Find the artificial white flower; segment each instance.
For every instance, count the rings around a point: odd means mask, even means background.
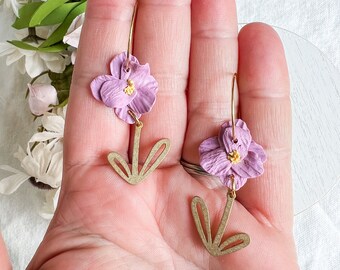
[[[45,196],[45,200],[43,203],[43,205],[39,211],[39,215],[45,219],[52,219],[52,218],[57,207],[59,197],[61,188],[57,188],[59,189],[54,189],[46,191]]]
[[[64,134],[65,117],[66,115],[67,106],[62,107],[64,108],[54,108],[51,113],[49,112],[45,113],[41,119],[43,129],[45,130],[43,132],[39,132],[33,135],[29,141],[29,143],[40,142],[47,142],[47,146],[51,148],[52,147],[57,143],[62,141]]]
[[[84,24],[85,17],[85,13],[82,13],[75,18],[69,27],[67,32],[63,39],[63,42],[75,48],[79,48],[78,47],[81,33],[83,22]],[[76,63],[75,62],[77,50],[75,49],[72,51],[71,60],[72,64]]]
[[[51,109],[50,105],[57,105],[58,102],[57,93],[56,89],[50,84],[33,84],[35,85],[28,84],[29,94],[28,99],[29,107],[32,113],[33,114],[39,116],[45,113]]]
[[[19,10],[22,5],[27,3],[27,0],[0,0],[0,4],[4,4],[5,7],[9,9],[12,9],[14,13],[18,18],[19,16]]]
[[[9,43],[5,42],[0,42],[0,56],[7,56],[6,62],[7,66],[17,62],[17,66],[20,73],[25,74],[25,71],[32,78],[36,77],[44,71],[49,70],[53,72],[59,73],[63,72],[67,64],[67,60],[61,54],[57,53],[50,53],[42,52],[31,50],[27,50],[21,49]]]
[[[38,143],[31,151],[31,144],[28,143],[26,154],[20,146],[15,156],[19,160],[24,171],[22,172],[6,165],[1,165],[0,169],[14,173],[0,181],[0,193],[5,194],[11,194],[19,188],[21,184],[33,177],[34,177],[36,182],[40,182],[54,188],[60,187],[62,178],[63,150],[63,146],[62,142],[59,142],[54,145],[52,149],[45,143]]]

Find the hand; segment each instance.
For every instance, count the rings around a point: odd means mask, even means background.
[[[283,48],[278,36],[270,27],[262,24],[252,24],[244,27],[238,36],[235,4],[233,0],[204,1],[200,0],[184,0],[167,1],[143,0],[139,1],[135,32],[133,53],[142,64],[149,62],[153,76],[159,81],[158,99],[152,111],[141,118],[144,124],[141,141],[140,163],[144,161],[153,144],[160,139],[169,138],[171,142],[171,151],[158,169],[139,185],[131,186],[121,179],[108,164],[106,157],[109,152],[116,151],[128,159],[129,153],[129,139],[133,128],[117,118],[113,111],[91,97],[89,86],[92,79],[101,74],[108,74],[108,64],[113,57],[126,49],[134,1],[106,0],[89,0],[73,80],[65,133],[64,179],[58,208],[45,236],[28,269],[224,269],[296,269],[297,263],[292,232],[293,215],[290,159],[291,153],[291,117],[288,73]],[[252,240],[249,246],[237,252],[220,257],[213,257],[205,250],[195,227],[190,210],[190,201],[196,194],[207,202],[213,226],[217,226],[226,201],[226,188],[208,189],[211,178],[198,179],[188,174],[179,163],[181,157],[192,163],[199,164],[198,146],[206,138],[217,135],[220,125],[230,118],[230,110],[232,74],[238,71],[239,109],[241,117],[248,125],[255,140],[264,146],[268,157],[265,167],[265,174],[257,179],[252,179],[238,192],[226,233],[247,232]]]

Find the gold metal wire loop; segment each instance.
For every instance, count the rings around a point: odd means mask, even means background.
[[[132,48],[133,38],[134,27],[136,15],[138,3],[138,1],[136,1],[136,3],[134,7],[132,18],[130,26],[129,38],[128,42],[127,57],[125,64],[124,70],[128,72],[130,69],[130,61]]]
[[[143,125],[143,123],[138,119],[136,115],[132,110],[128,110],[128,114],[134,119],[135,123],[138,127],[142,127]]]
[[[232,85],[231,102],[231,112],[232,130],[233,142],[236,143],[238,141],[235,134],[235,88],[237,77],[237,73],[234,73],[233,78]]]

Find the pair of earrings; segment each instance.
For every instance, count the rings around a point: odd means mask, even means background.
[[[239,233],[228,238],[221,243],[236,196],[236,191],[246,183],[247,179],[257,177],[263,173],[263,164],[266,158],[263,148],[254,142],[244,121],[235,118],[234,93],[236,78],[236,73],[233,77],[232,94],[232,119],[222,125],[218,136],[209,138],[203,141],[199,148],[200,158],[200,166],[181,160],[182,167],[192,174],[201,174],[218,176],[223,184],[228,187],[226,206],[215,238],[212,238],[208,208],[202,198],[195,196],[191,203],[191,210],[198,233],[205,247],[211,255],[216,256],[228,254],[246,247],[250,242],[249,236],[244,233]],[[108,160],[112,167],[120,177],[130,184],[134,185],[141,182],[158,167],[170,150],[170,140],[165,138],[158,141],[152,148],[141,169],[139,171],[139,149],[141,132],[143,124],[139,117],[151,110],[156,100],[156,94],[158,90],[158,83],[150,73],[149,64],[141,65],[135,56],[131,55],[132,38],[137,6],[136,4],[134,10],[131,25],[127,52],[123,52],[115,57],[110,64],[111,75],[102,75],[95,78],[91,84],[91,90],[94,97],[109,107],[114,109],[115,114],[126,123],[134,125],[135,129],[131,166],[130,166],[118,152],[108,153]],[[204,231],[197,207],[201,208],[205,229]]]

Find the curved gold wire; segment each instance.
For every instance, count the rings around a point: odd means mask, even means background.
[[[134,8],[131,22],[130,27],[129,36],[127,52],[127,57],[125,65],[125,70],[128,71],[129,71],[130,67],[130,60],[132,48],[133,36],[135,21],[137,11],[138,1],[136,1]]]
[[[238,142],[235,134],[235,92],[235,86],[237,77],[237,73],[234,73],[233,77],[232,86],[231,103],[231,112],[232,130],[232,134],[234,143]]]

